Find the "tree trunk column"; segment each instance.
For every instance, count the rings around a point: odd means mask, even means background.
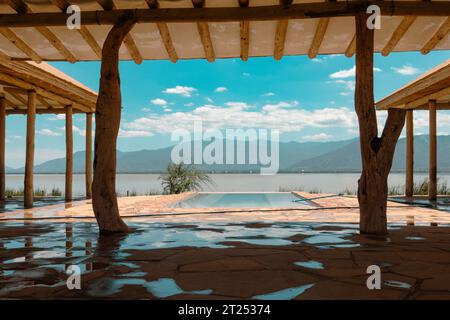
[[[382,135],[379,137],[373,90],[373,61],[374,39],[374,30],[367,28],[366,22],[369,16],[363,10],[355,15],[356,39],[356,74],[355,97],[355,110],[358,117],[362,166],[362,172],[358,184],[358,198],[360,209],[360,234],[387,234],[387,219],[386,215],[388,186],[387,180],[392,164],[393,156],[398,138],[404,126],[405,110],[395,109],[388,110],[388,115]]]
[[[119,71],[119,50],[124,38],[132,28],[135,22],[132,15],[126,16],[125,14],[122,19],[113,26],[106,39],[103,46],[102,53],[101,74],[99,92],[96,107],[96,119],[94,153],[94,175],[92,187],[92,199],[93,209],[100,229],[100,233],[123,232],[127,232],[128,228],[121,218],[119,212],[117,201],[115,186],[116,178],[116,143],[120,125],[121,111],[121,97]]]
[[[28,93],[27,116],[26,144],[26,160],[25,167],[24,190],[24,204],[25,208],[31,208],[33,205],[33,172],[34,160],[35,138],[35,125],[36,103],[36,92],[33,90],[29,90]]]
[[[86,192],[86,198],[91,200],[92,196],[92,113],[86,113],[86,141],[85,146],[86,144],[85,151],[85,172]]]
[[[406,115],[406,174],[405,189],[405,193],[406,197],[413,197],[413,188],[414,182],[413,178],[414,166],[414,140],[413,119],[413,109],[407,110]]]
[[[6,132],[6,100],[2,92],[0,92],[0,201],[3,201],[5,198],[5,152]]]
[[[68,202],[72,201],[72,191],[73,169],[73,121],[72,117],[73,113],[72,105],[66,106],[65,121],[65,126],[66,148],[66,159],[65,182],[65,201]]]
[[[436,200],[437,196],[437,141],[436,137],[437,133],[436,122],[436,101],[430,99],[429,104],[429,200]]]

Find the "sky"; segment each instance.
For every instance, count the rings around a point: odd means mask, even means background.
[[[358,134],[357,118],[354,109],[355,60],[341,55],[324,55],[313,59],[303,56],[283,57],[282,61],[275,61],[272,57],[262,58],[251,58],[246,62],[236,59],[223,59],[210,63],[205,60],[181,60],[174,64],[169,61],[146,61],[139,65],[126,61],[120,63],[123,108],[118,143],[119,151],[130,151],[165,147],[176,143],[170,139],[173,130],[181,128],[192,131],[194,120],[202,119],[205,128],[256,128],[279,129],[281,141],[334,141],[355,138]],[[375,80],[375,101],[379,100],[417,77],[421,74],[450,58],[450,51],[432,52],[425,56],[419,53],[393,53],[386,58],[376,53],[374,70]],[[65,156],[64,116],[38,115],[36,121],[35,164]],[[25,147],[26,117],[22,115],[7,116],[6,163],[8,167],[16,168],[24,166]],[[75,64],[60,62],[51,64],[98,92],[100,68],[100,62],[79,62]],[[74,115],[74,152],[84,150],[85,144],[85,115]],[[415,134],[426,134],[428,129],[426,111],[415,112]],[[438,114],[438,134],[450,134],[450,113],[441,110]],[[379,126],[381,130],[386,112],[379,112]]]

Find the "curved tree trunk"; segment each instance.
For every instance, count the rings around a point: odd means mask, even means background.
[[[364,11],[355,15],[356,27],[356,73],[355,108],[358,118],[359,125],[362,168],[362,173],[358,185],[358,197],[360,208],[360,232],[372,234],[387,234],[387,223],[386,212],[388,187],[387,180],[392,164],[396,144],[404,125],[406,110],[390,109],[384,129],[381,137],[378,137],[378,127],[373,92],[373,64],[374,30],[366,27],[367,16]]]
[[[119,66],[119,50],[124,38],[134,26],[134,21],[130,20],[126,15],[125,18],[114,25],[108,35],[103,46],[102,55],[100,86],[96,107],[96,121],[94,155],[94,175],[92,187],[92,198],[93,208],[99,227],[101,233],[116,232],[127,232],[128,228],[120,217],[117,202],[115,186],[116,170],[116,143],[119,130],[121,114],[121,101],[120,82],[118,64]]]

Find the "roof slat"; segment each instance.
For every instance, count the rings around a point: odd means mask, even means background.
[[[395,48],[395,47],[414,22],[416,21],[417,17],[415,16],[405,16],[400,23],[385,46],[382,50],[382,55],[385,56],[389,55]]]
[[[214,48],[212,44],[209,28],[209,26],[207,22],[197,22],[197,27],[198,31],[203,47],[205,55],[205,59],[206,58],[208,62],[214,62],[215,60],[215,55]],[[193,5],[196,10],[200,9],[204,7],[205,1],[203,0],[192,0]]]
[[[11,29],[7,28],[0,28],[0,34],[1,34],[9,41],[21,51],[30,59],[38,63],[42,62],[43,59],[27,44],[14,33]]]
[[[450,31],[450,17],[448,17],[441,25],[437,31],[433,36],[424,46],[421,50],[421,54],[426,54],[430,52],[439,42],[447,36]]]

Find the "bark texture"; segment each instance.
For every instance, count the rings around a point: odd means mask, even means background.
[[[114,25],[108,35],[103,46],[102,53],[101,75],[99,92],[96,107],[96,121],[94,151],[94,175],[92,187],[92,198],[93,208],[99,227],[100,233],[128,232],[128,228],[121,218],[119,213],[115,188],[116,172],[116,143],[119,130],[121,115],[121,97],[119,71],[119,49],[125,37],[133,27],[135,22],[125,15],[123,19]]]
[[[387,180],[391,167],[396,144],[405,122],[405,110],[395,109],[389,110],[387,120],[381,137],[378,136],[378,127],[373,92],[373,64],[374,30],[368,29],[366,25],[367,16],[365,12],[356,14],[356,73],[355,106],[359,124],[362,167],[362,172],[358,184],[358,197],[360,208],[360,232],[368,234],[387,234],[387,225],[386,212],[388,188]]]

